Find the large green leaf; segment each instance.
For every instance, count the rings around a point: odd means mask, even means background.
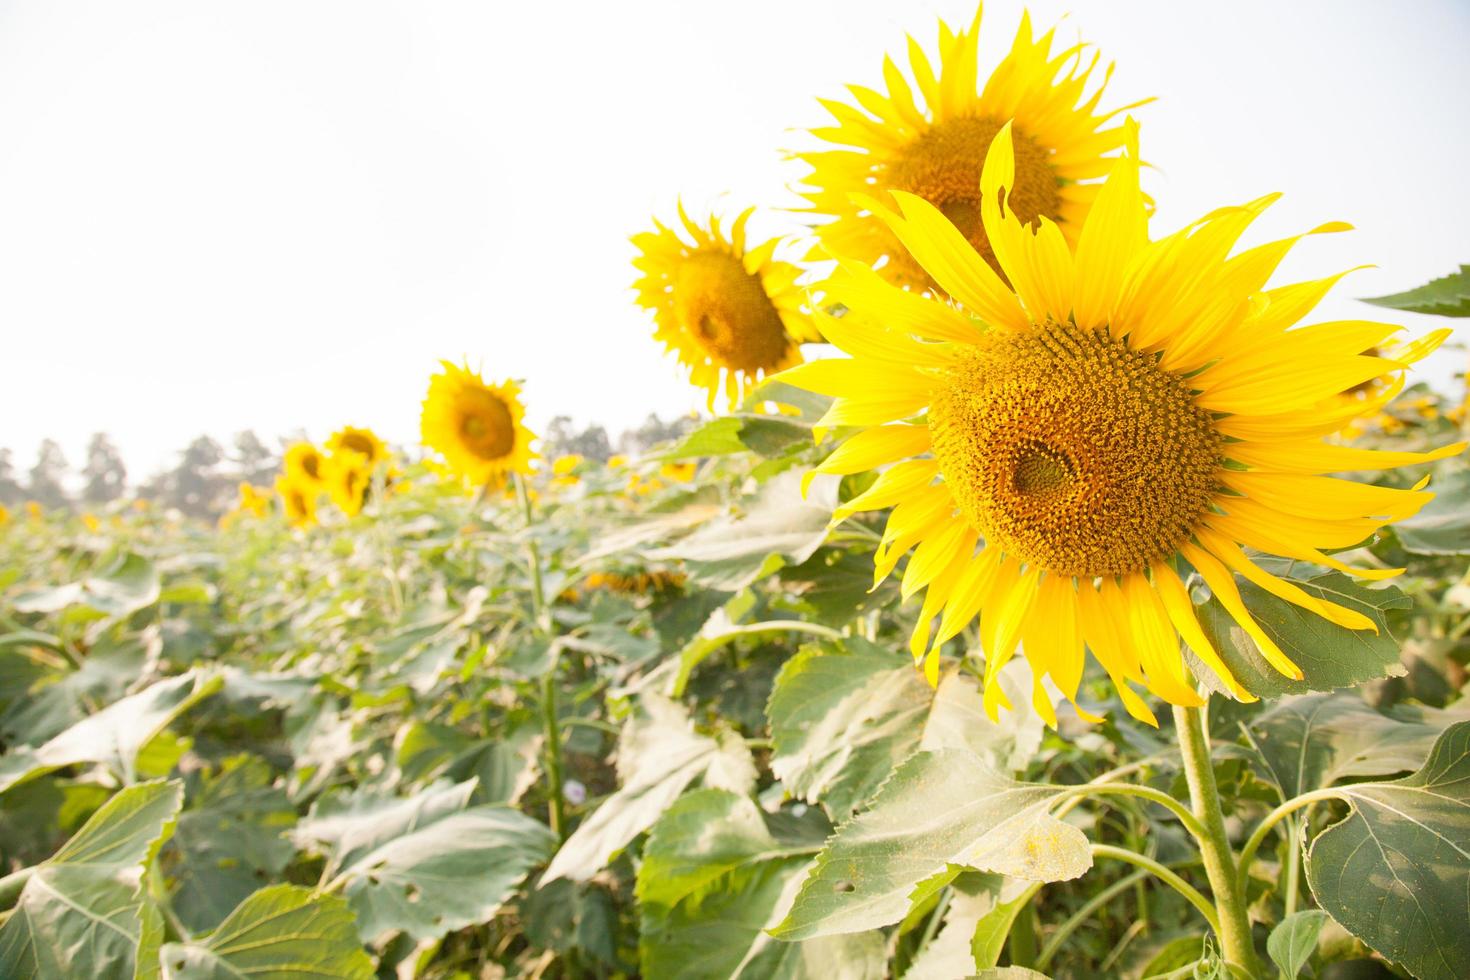
[[[1025,706],[996,723],[986,717],[975,681],[955,671],[945,676],[937,691],[931,689],[906,653],[895,653],[860,639],[850,637],[834,648],[807,647],[782,668],[768,707],[774,753],[770,768],[793,796],[824,806],[834,817],[843,818],[866,802],[897,765],[919,749],[963,748],[982,756],[996,769],[1019,768],[1039,744],[1042,722],[1030,705],[1029,686],[1023,698],[1011,689],[1012,703]],[[1010,688],[1020,680],[1014,669],[1006,671],[1002,682]],[[1024,662],[1014,661],[1015,668],[1025,670]]]
[[[832,512],[837,503],[837,479],[819,478],[813,482],[804,500],[801,493],[801,475],[793,470],[771,478],[749,501],[742,501],[742,513],[717,517],[673,545],[647,552],[646,557],[658,561],[682,560],[692,582],[723,591],[737,591],[785,564],[799,564],[811,556],[826,538]]]
[[[618,766],[623,783],[563,844],[543,877],[543,883],[562,877],[586,881],[656,821],[690,784],[701,777],[706,785],[747,793],[757,777],[749,753],[739,735],[725,729],[712,736],[696,733],[682,706],[652,694],[641,696],[637,714],[626,724],[619,747]]]
[[[784,917],[792,895],[820,842],[809,837],[781,838],[749,797],[717,789],[704,789],[685,795],[666,812],[650,833],[636,887],[642,910],[640,953],[644,976],[677,976],[691,980],[827,980],[876,980],[884,975],[885,960],[882,936],[875,931],[788,944],[771,938],[764,930]]]
[[[161,932],[156,910],[149,907],[143,886],[144,871],[171,830],[183,796],[181,783],[157,781],[123,789],[106,802],[56,854],[30,871],[13,912],[0,928],[0,977],[85,977],[108,980],[155,976]]]
[[[701,425],[676,444],[653,457],[662,461],[734,454],[754,451],[762,456],[773,457],[798,444],[810,444],[812,437],[811,426],[784,416],[738,413],[717,418]]]
[[[1355,693],[1338,692],[1313,694],[1285,699],[1254,718],[1247,726],[1252,742],[1262,756],[1285,800],[1348,777],[1380,776],[1415,770],[1424,760],[1444,726],[1403,720],[1374,711]]]
[[[1457,469],[1435,478],[1430,487],[1436,496],[1417,514],[1393,525],[1393,530],[1403,548],[1410,553],[1429,555],[1470,555],[1470,469]]]
[[[36,745],[53,737],[94,712],[97,706],[118,700],[144,672],[149,659],[156,655],[160,646],[157,630],[149,630],[140,637],[117,643],[105,638],[91,648],[78,667],[45,672],[34,681],[16,689],[19,694],[0,716],[0,740],[9,745]],[[21,654],[6,652],[9,656],[18,658]]]
[[[1407,291],[1362,300],[1367,303],[1410,312],[1455,317],[1470,317],[1470,265],[1461,265],[1458,272],[1432,280],[1424,285]]]
[[[159,682],[138,693],[122,699],[75,725],[38,747],[19,747],[0,759],[0,792],[28,779],[65,766],[86,763],[102,764],[124,781],[133,781],[138,753],[179,715],[221,688],[221,678],[207,671],[196,669],[180,676]]]
[[[397,929],[420,941],[490,919],[534,866],[548,858],[555,838],[543,824],[506,806],[467,806],[476,786],[473,780],[456,785],[439,784],[408,798],[385,797],[368,791],[324,798],[298,826],[294,836],[300,844],[325,850],[329,855],[325,876],[341,888],[357,915],[361,936],[370,943]]]
[[[283,788],[276,786],[269,766],[260,758],[243,754],[227,760],[218,774],[207,778],[190,807],[179,815],[176,829],[163,855],[176,884],[171,904],[182,923],[192,931],[201,932],[214,928],[264,882],[277,880],[297,851],[283,834],[296,823],[296,812]]]
[[[1314,897],[1338,922],[1385,957],[1400,964],[1422,980],[1461,980],[1470,975],[1470,722],[1461,722],[1444,731],[1421,768],[1409,776],[1394,782],[1368,782],[1338,787],[1334,790],[1352,806],[1348,817],[1317,835],[1307,853],[1306,872]]]
[[[1277,672],[1265,659],[1253,641],[1214,597],[1198,608],[1201,625],[1224,661],[1244,687],[1263,699],[1355,686],[1365,681],[1401,673],[1399,646],[1390,634],[1384,617],[1388,610],[1408,608],[1413,601],[1394,587],[1367,588],[1335,570],[1295,583],[1311,595],[1363,613],[1375,623],[1378,631],[1347,629],[1273,595],[1237,576],[1241,597],[1261,628],[1303,672],[1303,680],[1294,680]],[[1197,672],[1206,684],[1219,685],[1213,674],[1192,659]]]
[[[17,611],[31,613],[56,613],[70,606],[77,606],[96,615],[121,619],[156,602],[160,594],[160,584],[157,571],[152,562],[134,553],[125,553],[116,557],[101,573],[58,587],[29,591],[16,596],[11,603]]]
[[[335,896],[314,894],[311,890],[294,885],[277,885],[255,892],[234,909],[214,931],[202,940],[164,945],[161,952],[163,980],[296,980],[307,977],[317,980],[370,980],[375,974],[372,961],[362,947],[348,903]]]
[[[973,753],[956,749],[917,753],[897,768],[867,809],[842,826],[819,856],[787,919],[774,932],[782,938],[801,939],[880,927],[900,920],[907,913],[914,888],[951,868],[966,867],[1030,880],[1055,881],[1078,877],[1091,866],[1091,852],[1081,831],[1050,816],[1049,809],[1068,788],[1018,782],[998,773]]]

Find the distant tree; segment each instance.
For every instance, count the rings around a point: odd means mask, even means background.
[[[273,453],[259,438],[253,430],[245,430],[235,435],[231,460],[235,468],[238,480],[257,485],[269,484],[278,466],[278,461]]]
[[[105,433],[100,432],[93,435],[88,445],[86,462],[82,472],[84,480],[82,499],[89,504],[100,505],[119,498],[125,491],[127,473],[121,454]]]
[[[40,445],[36,462],[29,472],[25,493],[27,497],[46,507],[60,507],[68,505],[71,501],[64,485],[69,466],[61,447],[54,440],[46,439]]]
[[[225,510],[232,486],[230,477],[220,471],[220,465],[224,460],[224,452],[218,443],[208,436],[199,436],[182,452],[179,464],[167,476],[164,497],[167,504],[189,515],[204,518],[216,517]]]
[[[681,438],[694,428],[697,420],[685,415],[667,422],[651,412],[643,423],[635,429],[624,431],[618,439],[619,451],[626,453],[641,453],[660,443],[672,441]]]
[[[542,440],[541,454],[550,459],[565,455],[573,454],[604,461],[612,455],[611,443],[606,431],[601,425],[594,424],[578,430],[569,416],[556,416],[551,421]]]
[[[0,503],[11,507],[25,500],[25,489],[16,478],[11,450],[7,448],[0,448]]]

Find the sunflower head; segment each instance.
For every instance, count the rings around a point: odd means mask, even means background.
[[[632,237],[640,253],[633,263],[641,275],[635,283],[638,303],[654,313],[655,337],[689,369],[692,383],[708,391],[711,409],[722,388],[732,408],[764,376],[800,362],[799,343],[819,339],[803,309],[804,291],[796,286],[799,268],[773,258],[778,239],[747,249],[745,226],[754,209],[739,214],[725,237],[718,218],[711,218],[707,229],[692,221],[681,205],[678,209],[685,236],[655,221],[655,230]]]
[[[535,455],[530,446],[535,437],[525,426],[519,384],[508,380],[498,385],[487,384],[477,373],[445,361],[442,372],[432,377],[421,415],[421,438],[425,445],[441,454],[450,468],[478,487],[512,472],[528,474]]]
[[[0,502],[0,528],[10,523],[11,519],[10,509]]]
[[[857,105],[823,100],[836,125],[812,130],[813,136],[841,148],[797,154],[812,167],[803,191],[814,214],[830,219],[817,229],[820,245],[814,257],[837,255],[880,267],[888,281],[922,290],[935,287],[935,278],[901,245],[873,207],[854,199],[855,195],[873,195],[886,207],[894,191],[917,195],[935,206],[994,269],[1001,270],[981,217],[980,173],[990,146],[1002,127],[1011,123],[1014,173],[1008,192],[1009,211],[1025,224],[1048,218],[1073,243],[1110,162],[1106,157],[1123,147],[1125,129],[1097,110],[1105,80],[1094,88],[1089,83],[1098,58],[1084,59],[1079,46],[1053,51],[1054,29],[1037,38],[1025,14],[1008,55],[982,80],[978,55],[980,12],[968,29],[957,32],[940,22],[937,70],[916,42],[909,43],[911,83],[890,57],[883,64],[886,92],[849,85]]]
[[[1300,679],[1301,671],[1258,624],[1241,598],[1236,576],[1347,629],[1375,628],[1361,613],[1319,598],[1260,566],[1246,550],[1318,564],[1371,580],[1397,572],[1352,567],[1328,553],[1361,543],[1384,525],[1414,514],[1431,498],[1421,484],[1405,491],[1334,478],[1329,474],[1425,463],[1464,451],[1464,443],[1427,453],[1373,452],[1324,440],[1352,418],[1377,411],[1403,387],[1404,369],[1443,342],[1446,330],[1397,346],[1392,358],[1362,354],[1400,328],[1358,321],[1297,325],[1340,276],[1266,289],[1267,279],[1301,235],[1238,251],[1235,244],[1272,198],[1220,210],[1157,242],[1149,239],[1132,126],[1128,151],[1115,164],[1073,246],[1049,218],[1036,228],[1009,207],[1017,163],[1009,127],[1002,127],[985,159],[981,218],[1000,273],[938,208],[913,194],[895,193],[896,211],[873,205],[886,226],[948,297],[925,297],[889,284],[861,262],[843,262],[827,291],[848,313],[819,321],[826,338],[853,356],[793,367],[781,380],[836,398],[821,425],[861,428],[816,470],[841,475],[886,466],[874,484],[836,514],[893,507],[875,561],[881,579],[912,549],[902,577],[902,594],[926,593],[910,645],[934,681],[939,646],[977,618],[986,666],[986,707],[993,715],[1006,701],[995,674],[1021,645],[1037,679],[1035,705],[1054,719],[1043,678],[1075,700],[1087,649],[1102,663],[1131,714],[1152,724],[1154,716],[1133,683],[1181,706],[1202,703],[1180,652],[1180,640],[1241,700],[1253,699],[1213,648],[1196,618],[1186,582],[1197,576],[1282,674]],[[1368,399],[1343,399],[1341,391],[1377,379],[1380,392]]]
[[[302,528],[314,525],[317,520],[317,500],[321,491],[319,482],[307,481],[287,475],[277,479],[275,489],[282,502],[283,510],[289,524],[295,527]]]
[[[236,509],[239,513],[249,513],[258,518],[262,518],[268,514],[270,507],[270,497],[268,491],[254,486],[247,482],[241,482],[238,486],[238,498]]]
[[[315,486],[320,488],[326,476],[326,456],[315,446],[306,442],[299,442],[291,446],[286,450],[283,461],[283,469],[287,478]]]
[[[366,455],[350,449],[333,453],[328,459],[325,477],[326,490],[332,501],[345,515],[352,517],[360,512],[372,487],[373,468]]]
[[[334,455],[345,452],[352,452],[363,456],[370,468],[385,460],[389,454],[386,445],[371,429],[346,426],[332,435],[327,441],[325,447],[328,452]]]

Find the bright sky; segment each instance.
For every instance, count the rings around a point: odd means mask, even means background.
[[[0,438],[26,469],[41,437],[58,437],[75,465],[91,431],[109,430],[140,477],[203,431],[222,438],[248,427],[267,437],[303,428],[319,439],[341,423],[368,424],[396,441],[416,440],[419,401],[438,358],[468,358],[493,377],[524,377],[532,422],[563,413],[619,431],[654,411],[670,416],[701,404],[650,339],[647,316],[632,305],[629,236],[683,197],[692,207],[765,205],[753,233],[799,233],[787,186],[803,169],[781,159],[797,128],[825,121],[815,96],[840,97],[844,82],[879,83],[882,54],[900,50],[906,30],[932,46],[936,14],[967,23],[974,7],[963,0],[755,0],[727,5],[679,0],[567,3],[155,0],[9,0],[0,4],[0,324],[4,332]],[[1470,260],[1470,132],[1462,97],[1470,88],[1470,6],[1451,0],[1404,5],[1364,2],[1098,3],[1033,3],[1035,21],[1047,25],[1071,10],[1061,34],[1094,42],[1118,66],[1106,105],[1159,96],[1139,112],[1160,233],[1219,205],[1286,191],[1255,233],[1258,242],[1342,218],[1358,232],[1309,239],[1283,272],[1300,278],[1369,262],[1323,310],[1324,318],[1383,316],[1349,299],[1414,286]],[[991,65],[1014,36],[1020,3],[989,3],[981,48]],[[1461,355],[1445,353],[1427,372],[1447,382]],[[1429,318],[1402,318],[1421,333]]]

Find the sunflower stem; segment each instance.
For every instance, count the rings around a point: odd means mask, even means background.
[[[1243,882],[1237,875],[1236,861],[1226,834],[1218,789],[1213,768],[1204,712],[1199,708],[1174,706],[1173,712],[1183,765],[1195,815],[1204,831],[1198,842],[1218,917],[1218,934],[1225,958],[1254,978],[1262,975],[1252,939]]]
[[[541,679],[541,704],[546,756],[545,765],[549,784],[548,819],[550,828],[560,843],[566,840],[564,813],[562,750],[557,702],[556,676],[559,657],[554,657]],[[550,624],[546,609],[539,551],[534,536],[534,511],[524,477],[517,472],[514,476],[516,492],[524,514],[527,534],[528,563],[530,572],[533,631],[542,642],[552,643]]]

